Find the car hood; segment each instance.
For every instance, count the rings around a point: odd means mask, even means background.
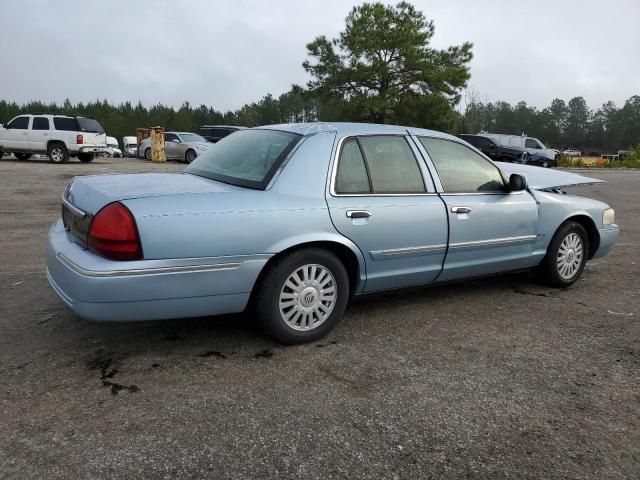
[[[584,176],[569,172],[527,165],[523,165],[511,163],[496,162],[499,168],[508,176],[514,173],[522,175],[526,178],[529,188],[539,190],[568,187],[582,185],[590,185],[605,182],[602,180]]]
[[[94,214],[107,204],[116,201],[139,198],[178,195],[216,193],[233,192],[245,189],[190,174],[182,173],[137,173],[133,174],[111,174],[75,177],[69,185],[65,194],[67,200],[75,206],[90,214]]]

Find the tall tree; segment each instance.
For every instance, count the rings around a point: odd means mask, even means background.
[[[570,146],[581,146],[585,145],[586,134],[589,120],[591,113],[583,97],[574,97],[569,102],[567,106],[566,137],[566,143]]]
[[[337,98],[345,102],[345,116],[355,120],[365,120],[378,123],[417,123],[423,126],[443,127],[440,117],[423,112],[416,116],[413,109],[447,105],[452,108],[459,99],[459,91],[465,87],[470,75],[468,65],[472,57],[470,42],[440,50],[429,47],[434,32],[434,23],[408,2],[403,1],[394,6],[387,6],[380,2],[364,4],[354,7],[347,17],[345,29],[333,41],[322,35],[307,45],[308,55],[312,58],[302,64],[313,79],[307,84],[311,92],[322,98]]]

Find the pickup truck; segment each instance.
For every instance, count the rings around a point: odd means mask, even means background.
[[[7,153],[13,153],[18,159],[27,160],[34,154],[46,154],[52,163],[66,163],[70,157],[76,157],[83,162],[90,162],[94,159],[96,154],[107,152],[106,137],[103,127],[94,118],[64,115],[32,114],[18,115],[6,124],[0,124],[0,154]]]

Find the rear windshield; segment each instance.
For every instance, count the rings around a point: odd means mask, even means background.
[[[252,129],[239,131],[224,138],[190,164],[184,171],[188,173],[239,186],[264,190],[275,173],[284,160],[298,142],[303,136],[294,133],[263,129]]]
[[[82,117],[78,117],[77,120],[79,127],[79,131],[91,133],[105,133],[103,128],[97,120],[89,118]]]

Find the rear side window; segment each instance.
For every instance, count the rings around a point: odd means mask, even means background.
[[[49,121],[47,118],[43,117],[34,117],[32,125],[32,130],[49,130]]]
[[[336,192],[342,194],[372,193],[364,158],[356,139],[349,139],[343,143],[338,166],[335,187]]]
[[[495,192],[504,191],[504,182],[501,174],[497,167],[476,152],[462,144],[449,140],[421,137],[420,140],[427,151],[435,166],[445,192],[452,193]]]
[[[378,194],[398,194],[425,193],[426,189],[421,172],[416,159],[404,137],[398,136],[378,135],[380,136],[365,136],[346,140],[343,144],[338,164],[335,185],[335,192],[339,194],[367,193]]]
[[[56,130],[65,131],[79,131],[77,123],[75,118],[65,117],[54,117],[53,122]]]
[[[28,127],[29,121],[29,117],[23,116],[16,118],[9,123],[8,127],[12,129],[27,129]]]

